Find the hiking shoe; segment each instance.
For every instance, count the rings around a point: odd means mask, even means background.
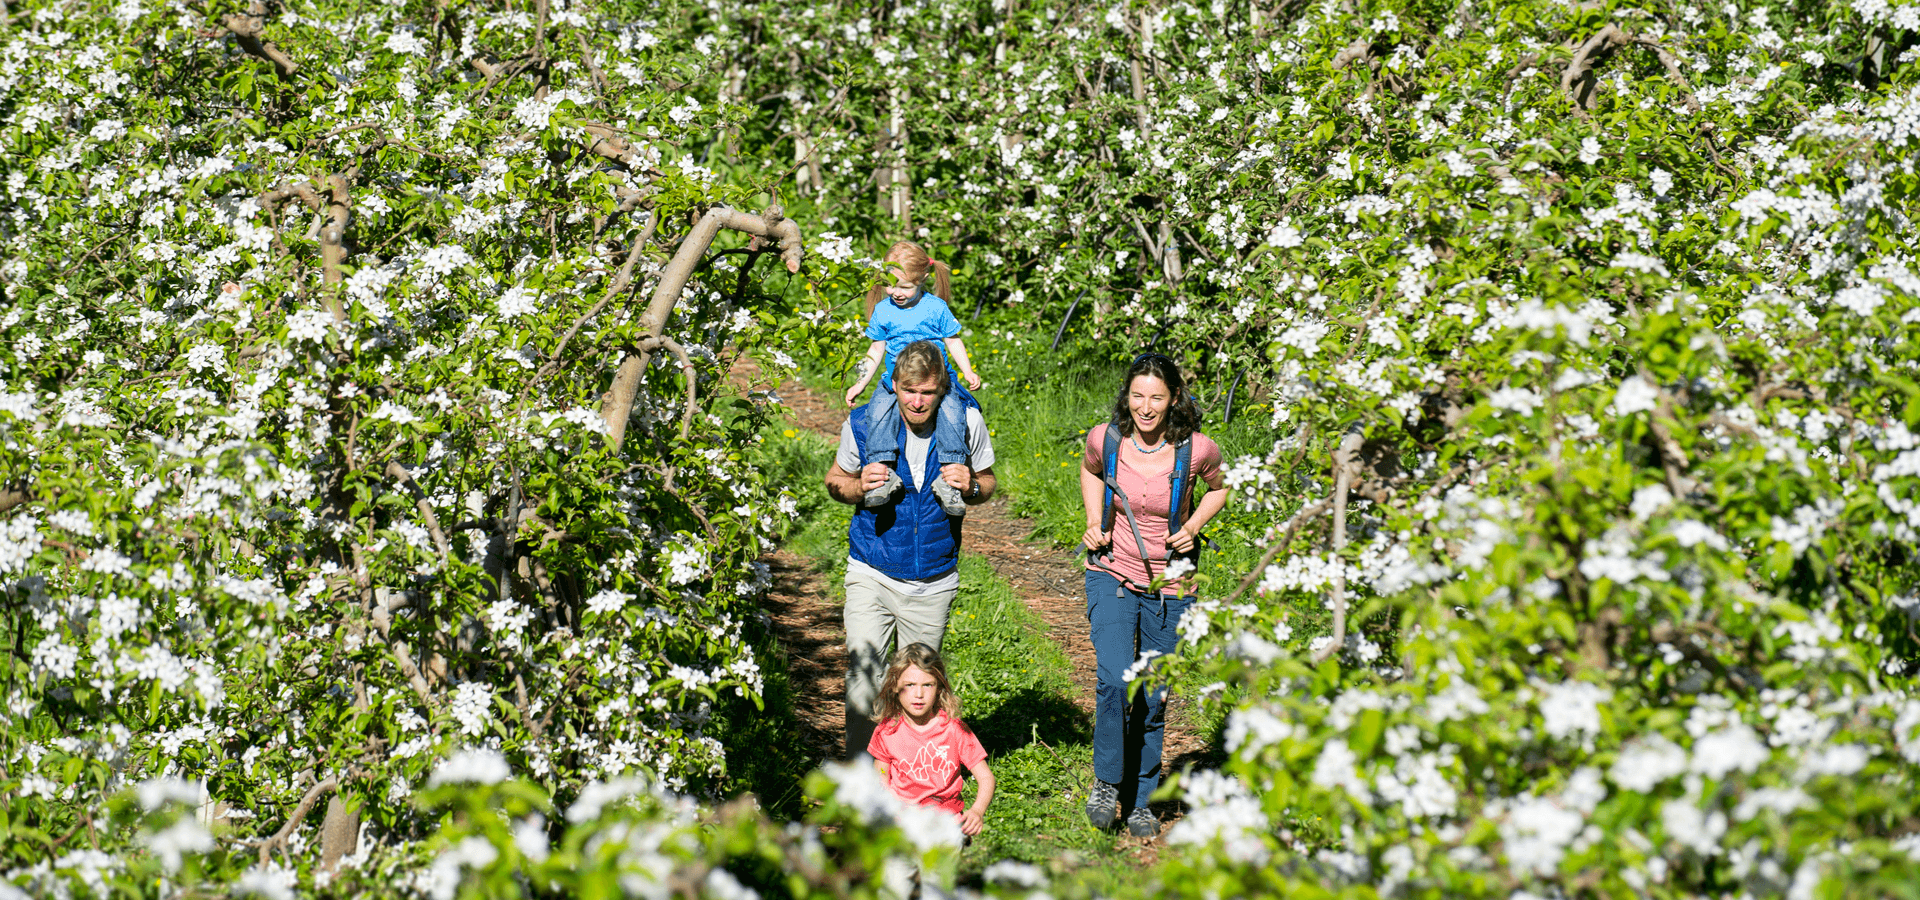
[[[1148,807],[1142,806],[1134,809],[1128,816],[1126,820],[1127,829],[1130,835],[1139,838],[1153,838],[1161,831],[1161,823]]]
[[[967,511],[967,506],[959,490],[942,479],[934,482],[932,486],[932,490],[942,508],[948,515],[956,517],[964,516]]]
[[[867,492],[863,499],[862,506],[870,508],[883,506],[888,503],[896,491],[900,490],[903,484],[897,473],[890,470],[886,482],[881,485]]]
[[[1104,830],[1112,826],[1118,817],[1118,786],[1096,779],[1091,788],[1089,797],[1085,810],[1090,823],[1096,828]]]

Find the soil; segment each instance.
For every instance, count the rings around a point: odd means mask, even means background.
[[[843,758],[845,639],[842,611],[821,571],[803,557],[783,549],[765,558],[775,577],[765,605],[784,648],[795,691],[794,714],[806,730],[803,740],[824,759]],[[984,556],[1044,624],[1046,636],[1057,642],[1072,661],[1077,704],[1091,720],[1094,707],[1095,657],[1086,616],[1080,555],[1035,538],[1032,520],[1012,515],[1005,493],[968,510],[962,535],[963,549]],[[782,404],[793,416],[797,426],[837,440],[847,409],[837,398],[820,397],[798,381],[786,381],[776,389]],[[1163,755],[1165,771],[1175,771],[1207,754],[1204,737],[1190,727],[1188,701],[1176,695],[1170,699]],[[745,359],[733,370],[736,380],[756,379],[759,369]],[[1150,844],[1135,848],[1134,854],[1147,863],[1154,854]],[[1172,807],[1160,811],[1168,826],[1182,810]]]

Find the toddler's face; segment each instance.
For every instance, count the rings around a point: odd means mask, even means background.
[[[904,711],[916,722],[924,723],[932,716],[938,694],[938,682],[933,676],[916,666],[909,665],[905,670],[899,683],[898,699]]]
[[[903,304],[915,298],[920,293],[920,286],[916,283],[907,282],[903,272],[897,267],[889,267],[888,276],[892,282],[885,289],[887,296],[895,302]]]

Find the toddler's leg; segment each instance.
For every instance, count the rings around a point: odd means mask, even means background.
[[[897,396],[882,386],[877,388],[868,406],[869,417],[867,430],[866,459],[897,468],[901,422],[897,409]],[[890,471],[886,483],[867,492],[863,500],[863,506],[875,508],[887,505],[903,483],[896,471]]]
[[[896,394],[883,386],[876,388],[867,408],[868,420],[866,455],[869,461],[893,465],[897,463],[900,420]]]
[[[966,430],[967,420],[967,408],[964,400],[954,391],[949,391],[943,399],[937,414],[935,437],[936,458],[939,464],[944,465],[957,463],[970,465]]]
[[[954,464],[969,465],[966,438],[966,406],[951,390],[943,400],[936,414],[934,441],[936,461],[939,466]],[[965,516],[967,509],[961,490],[937,478],[933,482],[933,491],[943,510],[952,516]]]

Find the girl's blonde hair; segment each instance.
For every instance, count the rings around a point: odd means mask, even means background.
[[[884,258],[891,279],[891,269],[898,268],[902,279],[925,290],[927,277],[930,271],[934,275],[932,293],[945,300],[951,300],[951,269],[946,263],[933,259],[923,247],[915,242],[902,240],[892,244]],[[883,281],[870,288],[866,301],[865,315],[870,320],[877,305],[884,296],[889,282]]]
[[[959,721],[960,705],[947,674],[944,662],[939,652],[925,644],[916,642],[909,644],[896,652],[889,666],[880,690],[877,720],[882,723],[906,715],[899,700],[900,682],[909,667],[917,667],[932,676],[937,684],[936,707],[955,721]]]

